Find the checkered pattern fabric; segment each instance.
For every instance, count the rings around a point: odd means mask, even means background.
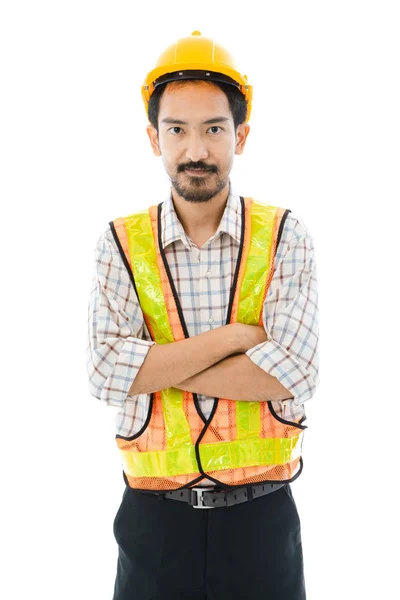
[[[274,274],[264,304],[263,318],[264,326],[272,339],[248,350],[246,354],[254,363],[276,378],[290,391],[294,398],[280,402],[276,408],[279,415],[286,419],[296,420],[305,415],[304,403],[313,396],[319,382],[318,327],[318,295],[316,265],[313,241],[304,223],[291,211],[285,221],[277,251]],[[87,369],[90,393],[108,405],[120,408],[115,417],[117,434],[130,437],[143,426],[148,413],[150,394],[128,395],[129,389],[153,342],[147,329],[137,297],[109,226],[98,239],[94,252],[93,280],[88,309]],[[240,243],[241,223],[240,197],[230,188],[230,193],[217,232],[199,249],[185,232],[177,216],[170,193],[163,203],[161,217],[163,246],[182,308],[189,335],[195,336],[216,327],[225,325],[230,292]],[[201,409],[208,419],[214,402],[212,397],[198,394]]]

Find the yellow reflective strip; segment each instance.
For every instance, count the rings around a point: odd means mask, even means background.
[[[253,202],[250,209],[251,228],[250,243],[249,250],[240,292],[237,322],[254,325],[258,325],[260,314],[263,308],[262,304],[271,257],[273,226],[275,216],[277,208],[273,206],[261,204],[257,202]]]
[[[300,453],[301,449],[298,443],[303,434],[290,438],[267,438],[248,440],[237,440],[221,444],[200,445],[200,454],[202,466],[205,471],[252,466],[284,464],[293,461]]]
[[[293,461],[301,455],[301,442],[304,433],[303,431],[291,438],[276,438],[245,440],[239,440],[214,444],[200,444],[200,453],[203,471],[215,471],[236,468],[266,465],[286,464]],[[163,451],[141,452],[133,452],[125,450],[120,450],[122,457],[124,472],[134,477],[163,477],[194,473],[198,472],[194,445]]]
[[[240,401],[236,401],[236,417],[237,433],[236,438],[240,439],[260,437],[261,429],[261,411],[260,402]]]
[[[272,239],[273,225],[276,212],[276,207],[253,202],[250,210],[251,228],[250,245],[240,292],[238,311],[238,321],[245,324],[258,325],[260,313],[264,309],[262,305],[269,266],[272,246]],[[261,408],[259,402],[244,402],[238,401],[236,405],[237,439],[259,437],[261,432],[261,419],[260,412]]]
[[[174,341],[167,313],[156,256],[156,246],[148,210],[125,217],[125,223],[133,272],[141,308],[146,315],[153,331],[156,343],[170,343]]]
[[[125,217],[125,222],[128,240],[130,256],[141,308],[148,319],[153,332],[156,343],[162,344],[174,342],[162,288],[161,280],[156,258],[156,248],[150,216],[147,210]],[[161,391],[163,410],[166,432],[166,445],[168,450],[184,445],[191,446],[192,442],[189,425],[183,410],[183,391],[173,388],[169,388]]]
[[[194,473],[198,472],[194,445],[163,451],[141,452],[133,452],[121,450],[123,468],[126,473],[133,477],[163,477]]]
[[[173,387],[170,387],[163,390],[161,395],[166,432],[166,441],[167,449],[172,449],[184,446],[191,446],[192,441],[189,424],[185,416],[183,405],[183,391]]]

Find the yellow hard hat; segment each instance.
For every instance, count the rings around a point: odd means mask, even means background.
[[[246,75],[242,75],[237,69],[234,61],[228,51],[211,39],[201,35],[200,31],[193,31],[191,36],[179,39],[171,45],[159,56],[155,68],[150,71],[146,77],[141,89],[147,115],[149,99],[157,86],[166,82],[187,79],[199,79],[224,82],[234,86],[240,90],[247,101],[247,109],[246,122],[250,119],[253,88],[248,83]]]

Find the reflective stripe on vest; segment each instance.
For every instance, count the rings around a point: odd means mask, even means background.
[[[206,477],[225,486],[234,486],[275,481],[292,481],[300,474],[302,467],[301,449],[305,425],[284,420],[275,413],[274,402],[236,401],[222,398],[216,399],[208,421],[203,414],[196,394],[171,387],[151,394],[149,414],[145,424],[139,432],[129,437],[116,435],[116,442],[121,454],[123,469],[130,486],[137,489],[168,490],[189,486]],[[161,204],[113,221],[110,225],[138,296],[145,321],[152,339],[159,344],[172,343],[189,337],[179,300],[161,242]],[[237,322],[262,326],[263,306],[273,273],[280,228],[289,211],[278,207],[258,203],[251,198],[241,198],[242,216],[242,236],[228,310],[227,323]]]

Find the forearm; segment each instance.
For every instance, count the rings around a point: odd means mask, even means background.
[[[283,400],[293,397],[289,391],[275,378],[253,363],[251,359],[244,354],[230,356],[197,374],[173,386],[179,389],[202,394],[213,397],[223,398],[235,400],[252,401]]]
[[[171,387],[176,387],[177,383],[183,381],[212,366],[237,351],[239,339],[233,323],[183,340],[166,344],[154,344],[150,349],[143,363],[140,368],[130,389],[128,394],[135,395],[142,393],[150,393]]]

